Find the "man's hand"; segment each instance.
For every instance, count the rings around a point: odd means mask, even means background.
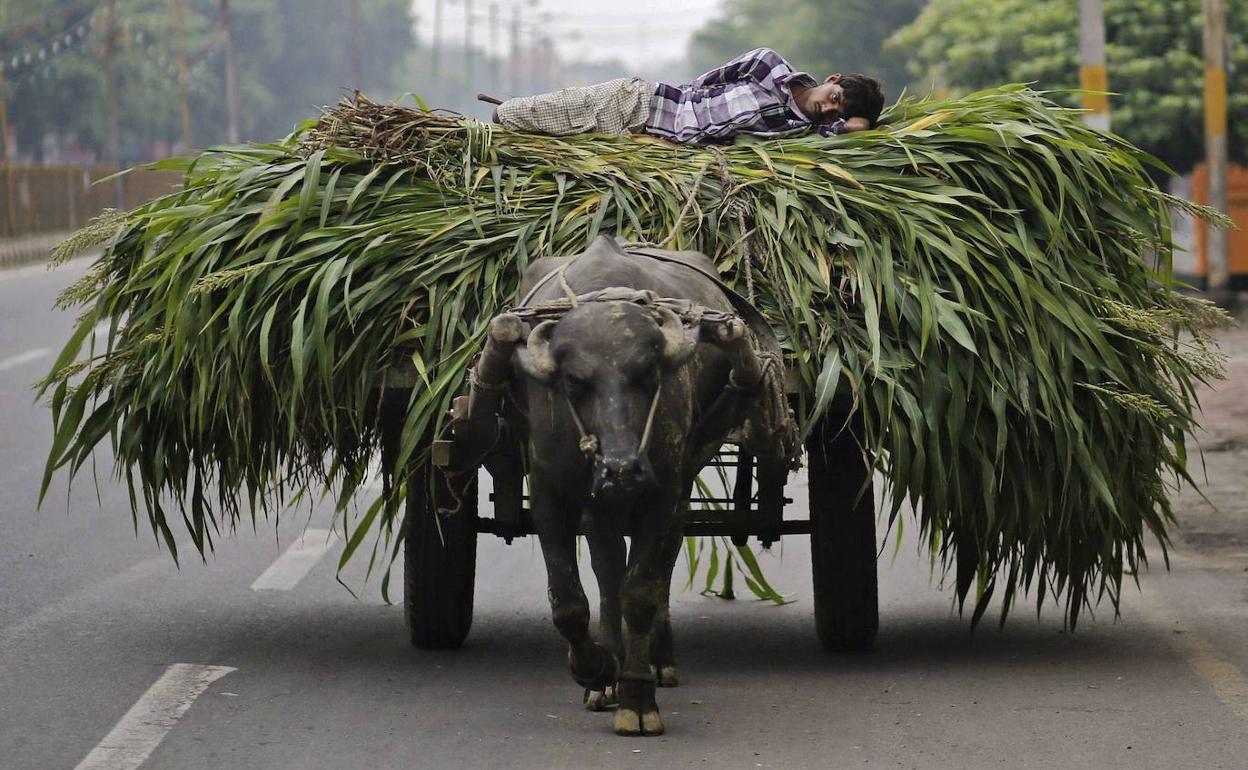
[[[870,124],[867,118],[860,117],[852,117],[845,120],[843,133],[849,133],[870,129]]]

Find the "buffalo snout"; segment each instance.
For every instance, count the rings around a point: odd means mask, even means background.
[[[605,456],[597,458],[594,467],[591,495],[596,498],[607,498],[630,495],[652,488],[656,482],[652,466],[646,458],[635,454]]]

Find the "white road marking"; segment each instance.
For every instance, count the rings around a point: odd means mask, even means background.
[[[0,371],[6,371],[51,355],[53,350],[47,348],[34,348],[0,360]],[[107,334],[110,327],[110,321],[104,321],[94,327],[91,333],[94,337],[104,338]]]
[[[337,535],[330,530],[309,528],[261,575],[251,585],[251,590],[289,590],[295,587],[321,556],[337,542]]]
[[[1165,632],[1170,644],[1180,656],[1184,658],[1193,671],[1211,687],[1216,697],[1221,701],[1240,719],[1248,720],[1248,678],[1239,668],[1219,656],[1211,643],[1186,624],[1155,595],[1140,593],[1146,614]]]
[[[178,663],[169,666],[161,677],[148,689],[97,746],[77,765],[75,770],[134,770],[143,764],[181,717],[212,682],[237,669],[232,667]]]
[[[51,355],[51,350],[46,348],[35,348],[0,360],[0,371],[6,371],[22,365]]]

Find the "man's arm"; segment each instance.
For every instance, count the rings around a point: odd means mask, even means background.
[[[760,84],[769,78],[776,78],[780,83],[795,72],[790,64],[772,49],[761,47],[745,53],[722,66],[701,75],[690,83],[695,86],[702,87],[745,80],[751,80]]]
[[[822,136],[826,137],[845,134],[870,129],[869,121],[865,118],[859,117],[852,117],[847,119],[842,118],[830,123],[820,124],[816,127],[817,132]]]

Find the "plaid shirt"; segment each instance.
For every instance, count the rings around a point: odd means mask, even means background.
[[[680,143],[702,143],[728,140],[740,132],[767,138],[785,137],[803,133],[811,129],[812,123],[799,109],[790,91],[790,85],[816,86],[817,82],[809,74],[797,71],[772,49],[757,48],[683,85],[657,84],[646,132]],[[839,119],[832,123],[815,126],[819,133],[825,136],[843,133],[845,120]]]

